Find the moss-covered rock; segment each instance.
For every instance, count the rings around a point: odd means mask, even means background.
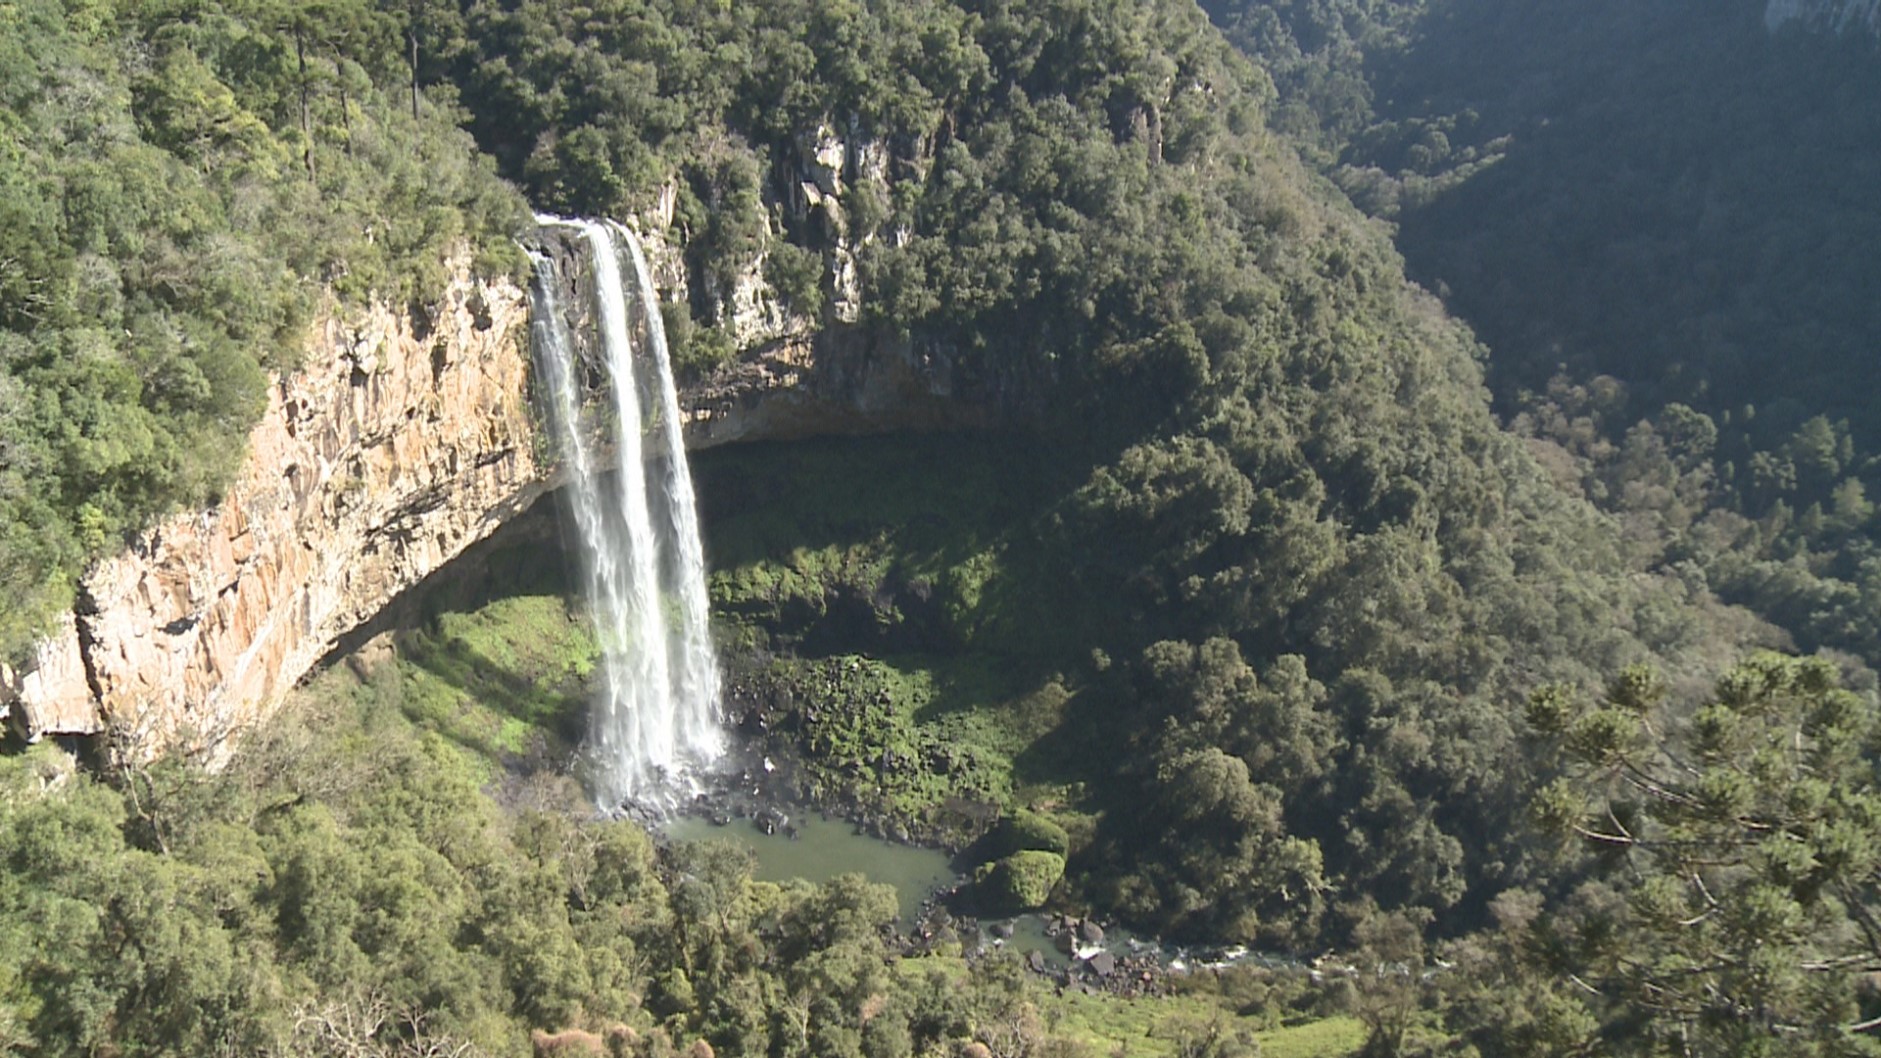
[[[1062,854],[1040,850],[1023,850],[982,866],[975,872],[976,896],[986,909],[996,911],[1020,911],[1038,908],[1045,904],[1055,886],[1063,876],[1066,862]]]
[[[1004,857],[1023,851],[1044,851],[1067,857],[1069,850],[1069,836],[1065,828],[1040,813],[1020,808],[1002,818],[991,835],[990,854],[995,857]]]

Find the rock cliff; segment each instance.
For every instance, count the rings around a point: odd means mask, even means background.
[[[696,450],[727,443],[908,430],[970,429],[991,426],[999,417],[999,395],[956,384],[954,362],[947,349],[834,317],[819,325],[776,309],[775,295],[762,286],[750,299],[750,315],[730,317],[730,326],[741,340],[741,355],[682,387],[687,448]],[[535,249],[553,258],[564,288],[559,297],[589,387],[599,385],[604,373],[591,319],[592,280],[584,246],[566,230],[546,229],[531,238]],[[662,276],[662,298],[681,303],[687,287],[678,256],[657,232],[645,240],[653,269]]]
[[[716,371],[689,391],[688,445],[695,448],[748,440],[791,439],[840,433],[981,428],[996,424],[1016,403],[1014,396],[962,375],[954,351],[940,343],[865,324],[857,254],[877,238],[877,232],[861,228],[845,204],[850,193],[866,187],[883,201],[891,196],[891,156],[886,144],[861,137],[852,125],[845,136],[826,123],[796,139],[793,169],[771,188],[767,210],[773,206],[820,234],[824,243],[823,280],[828,307],[819,325],[774,308],[775,294],[761,284],[762,255],[739,285],[754,292],[733,300],[733,331],[744,354]],[[748,301],[755,310],[751,325],[739,319]],[[918,172],[924,163],[904,158],[905,167]]]
[[[440,301],[424,314],[385,304],[329,320],[312,336],[302,372],[276,379],[238,480],[216,508],[171,516],[83,578],[77,607],[23,672],[0,669],[0,711],[30,738],[107,734],[113,754],[135,760],[176,745],[217,757],[231,735],[260,718],[337,643],[554,487],[555,468],[542,461],[529,397],[528,296],[510,281],[479,281],[460,265]],[[704,290],[741,355],[682,387],[687,447],[835,434],[987,427],[1011,410],[1010,395],[964,374],[947,347],[863,323],[855,259],[875,234],[856,231],[841,202],[846,190],[867,182],[887,187],[886,148],[823,128],[800,140],[793,169],[779,174],[760,205],[767,246],[775,239],[774,209],[820,226],[827,309],[818,320],[798,314],[764,280],[764,249],[732,270],[729,290],[688,264],[670,193],[637,221],[664,300],[683,313],[695,289]],[[536,235],[536,248],[555,257],[573,333],[589,334],[590,288],[584,250],[558,228]],[[602,386],[606,375],[588,348],[585,386]]]
[[[230,734],[259,718],[345,633],[540,495],[548,487],[536,458],[528,394],[527,303],[522,291],[507,281],[481,282],[459,268],[441,299],[423,316],[382,304],[316,328],[302,372],[276,379],[238,479],[215,508],[171,516],[83,578],[77,610],[55,637],[41,644],[33,672],[9,673],[0,694],[28,736],[108,733],[114,753],[135,759],[176,744],[216,755]]]
[[[825,124],[798,137],[761,196],[757,224],[765,233],[758,252],[735,268],[728,289],[711,272],[688,266],[670,187],[651,211],[628,223],[639,233],[669,315],[688,306],[695,288],[705,290],[739,356],[683,384],[687,447],[697,449],[728,443],[895,431],[988,428],[1008,418],[1025,397],[961,369],[957,351],[940,342],[871,325],[864,319],[857,254],[879,236],[860,227],[844,204],[849,194],[865,186],[884,201],[891,195],[891,170],[898,166],[919,176],[926,164],[918,159],[892,160],[887,145]],[[822,246],[825,311],[815,320],[798,312],[765,280],[765,257],[781,234],[780,215],[811,231]],[[566,287],[559,298],[592,380],[601,373],[581,335],[592,333],[590,279],[583,249],[567,231],[549,229],[534,237],[535,248],[552,256]]]

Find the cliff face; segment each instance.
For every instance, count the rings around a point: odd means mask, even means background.
[[[786,312],[756,273],[762,265],[752,265],[748,289],[727,319],[744,352],[705,377],[682,387],[687,448],[695,450],[728,443],[898,431],[984,428],[998,421],[1002,405],[998,394],[956,385],[953,357],[934,345],[834,317],[820,325]],[[532,236],[533,249],[552,258],[561,287],[558,297],[589,389],[603,384],[602,355],[594,336],[592,277],[585,243],[566,229],[549,228]],[[677,251],[656,231],[642,239],[665,301],[683,303],[687,279]]]
[[[689,393],[688,444],[695,449],[740,441],[908,430],[972,429],[996,425],[1019,403],[1019,396],[962,375],[953,349],[924,338],[893,333],[864,323],[857,254],[879,236],[859,228],[844,204],[849,191],[868,184],[883,201],[891,197],[890,154],[885,144],[823,125],[797,138],[794,171],[772,191],[777,206],[825,237],[823,282],[829,310],[820,328],[773,307],[776,297],[762,282],[762,255],[746,270],[733,301],[733,330],[747,354],[717,370]],[[759,322],[756,327],[740,322],[742,312]],[[922,163],[911,159],[906,163],[918,171]]]
[[[555,467],[541,463],[529,395],[528,296],[510,282],[478,282],[460,267],[440,303],[421,319],[387,305],[326,323],[312,339],[302,372],[276,380],[238,480],[218,507],[169,518],[83,578],[76,612],[40,647],[29,671],[0,670],[0,710],[30,737],[106,734],[115,755],[138,760],[175,745],[217,756],[231,735],[256,721],[345,637],[554,487]],[[683,306],[703,288],[742,355],[682,389],[687,447],[841,434],[987,427],[1004,419],[1016,401],[992,384],[962,378],[951,349],[863,324],[854,254],[875,235],[854,233],[840,201],[844,189],[866,180],[887,186],[885,150],[822,128],[799,143],[798,162],[760,205],[769,239],[772,207],[817,224],[827,239],[824,282],[829,308],[820,321],[799,315],[764,281],[763,252],[736,269],[729,282],[689,271],[670,195],[637,221],[663,299]],[[591,282],[584,249],[562,229],[545,229],[533,241],[555,260],[588,389],[607,384],[590,335]]]
[[[1005,406],[996,395],[957,385],[953,359],[946,350],[921,342],[848,325],[832,325],[810,339],[776,343],[723,368],[688,392],[687,445],[694,450],[741,441],[788,440],[840,434],[977,429],[995,426],[1004,416]]]
[[[789,440],[828,435],[988,428],[1008,419],[1026,397],[960,370],[956,351],[945,344],[871,325],[864,320],[857,254],[879,235],[859,230],[843,204],[848,191],[869,184],[884,201],[891,195],[890,158],[886,145],[824,125],[797,138],[789,163],[764,188],[755,223],[764,230],[763,248],[734,270],[729,282],[689,267],[675,219],[675,195],[670,189],[649,212],[628,222],[639,234],[663,301],[685,307],[702,288],[740,355],[682,388],[687,446],[692,450],[745,441]],[[767,248],[783,234],[775,221],[779,212],[817,233],[824,246],[822,281],[827,307],[820,320],[801,315],[764,279]],[[552,257],[563,285],[559,298],[591,381],[601,374],[595,349],[582,337],[593,333],[592,288],[584,245],[565,229],[545,229],[532,238],[536,249]],[[924,162],[902,160],[918,176]]]
[[[384,305],[318,329],[301,372],[275,381],[266,413],[251,434],[243,471],[220,505],[168,518],[83,579],[77,612],[57,636],[41,645],[35,671],[8,676],[1,692],[28,735],[109,733],[114,751],[135,760],[175,744],[215,754],[230,734],[255,721],[347,631],[541,495],[547,485],[535,458],[528,396],[527,301],[513,284],[479,282],[460,270],[427,320]]]

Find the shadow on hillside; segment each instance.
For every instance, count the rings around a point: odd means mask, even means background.
[[[551,492],[409,589],[402,592],[365,623],[338,638],[334,646],[315,668],[316,672],[348,656],[381,634],[422,627],[444,613],[472,613],[498,600],[523,595],[551,595],[569,597],[574,591],[568,547],[557,512],[558,495]]]
[[[796,550],[812,551],[889,539],[898,551],[924,556],[940,566],[962,561],[1007,527],[1038,517],[1056,494],[1041,478],[1042,461],[1018,451],[1028,440],[1005,434],[931,434],[824,439],[729,446],[695,454],[692,466],[709,566],[722,570],[785,556]]]
[[[409,718],[492,760],[529,769],[569,757],[584,737],[589,694],[583,683],[564,680],[551,683],[498,662],[462,638],[435,633],[410,632],[398,636],[400,659],[473,703],[470,709],[433,709],[426,695],[408,690],[402,705]],[[459,704],[446,698],[448,706]]]
[[[1491,348],[1491,381],[1504,405],[1521,390],[1539,391],[1564,367],[1573,378],[1608,373],[1633,385],[1644,409],[1675,400],[1712,410],[1788,397],[1790,404],[1875,427],[1866,369],[1873,335],[1881,330],[1881,301],[1871,296],[1881,217],[1856,189],[1881,183],[1880,57],[1871,41],[1765,30],[1762,3],[1701,0],[1548,0],[1516,6],[1495,0],[1437,2],[1405,53],[1380,57],[1371,79],[1381,125],[1347,152],[1346,162],[1404,173],[1419,159],[1487,148],[1500,159],[1451,183],[1427,165],[1441,191],[1408,197],[1396,221],[1408,272],[1475,328]],[[1431,139],[1432,122],[1449,130]]]

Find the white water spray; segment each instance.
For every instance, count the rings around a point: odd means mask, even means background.
[[[646,328],[659,382],[661,432],[664,443],[666,530],[674,544],[668,584],[678,603],[679,621],[672,643],[672,663],[680,720],[679,736],[686,749],[707,759],[716,758],[723,750],[722,734],[714,719],[720,694],[719,674],[711,648],[709,628],[709,602],[694,490],[684,449],[681,414],[659,302],[644,253],[633,232],[617,227],[630,252],[636,279],[639,303],[646,316]]]
[[[568,502],[580,539],[584,573],[602,653],[599,695],[591,717],[588,754],[598,801],[609,810],[631,801],[644,807],[663,808],[723,752],[717,717],[720,682],[709,639],[703,555],[679,419],[680,414],[658,303],[638,245],[624,228],[543,216],[540,223],[578,229],[588,247],[593,275],[597,334],[612,398],[616,463],[611,479],[601,470],[579,423],[580,397],[574,374],[573,342],[561,315],[552,264],[539,258],[535,333],[555,436],[569,471]],[[664,473],[659,490],[649,488],[637,365],[658,397],[658,446]],[[639,308],[652,356],[636,358],[616,231],[633,251]]]

